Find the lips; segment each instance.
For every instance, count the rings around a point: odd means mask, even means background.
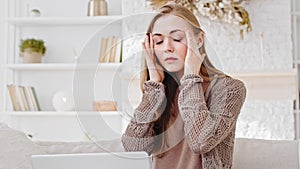
[[[164,60],[166,61],[170,61],[168,62],[179,60],[177,58],[173,57],[168,57]]]

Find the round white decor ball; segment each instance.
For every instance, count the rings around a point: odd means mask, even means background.
[[[29,16],[32,17],[40,17],[41,15],[40,11],[37,9],[32,9],[31,11],[30,9]]]
[[[74,99],[72,93],[68,91],[59,91],[53,95],[52,102],[53,106],[56,111],[74,111],[75,109],[74,103]]]

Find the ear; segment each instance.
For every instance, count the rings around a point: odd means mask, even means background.
[[[201,31],[197,36],[197,47],[199,48],[203,46],[204,42],[204,33]]]

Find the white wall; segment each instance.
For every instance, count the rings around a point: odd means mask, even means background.
[[[279,70],[292,68],[292,53],[291,24],[290,1],[272,0],[258,1],[260,0],[252,0],[245,6],[250,16],[253,31],[245,36],[244,40],[240,40],[236,28],[226,24],[207,22],[209,26],[206,30],[211,41],[215,46],[217,54],[221,61],[224,71],[247,70]],[[237,137],[261,138],[272,139],[294,139],[294,125],[293,104],[292,100],[247,100],[244,106],[237,124]],[[259,33],[263,32],[263,59],[260,47]]]
[[[5,30],[5,24],[4,20],[5,14],[6,8],[5,10],[4,0],[0,0],[0,33],[0,64],[3,64],[5,56],[4,55],[4,50]],[[3,70],[0,66],[0,98],[0,112],[3,112],[4,103],[3,98],[3,90],[4,74]],[[1,114],[0,116],[0,122],[1,120]]]
[[[198,18],[207,36],[208,42],[215,51],[216,55],[209,55],[217,66],[225,72],[236,71],[249,71],[253,70],[257,71],[274,70],[287,70],[292,69],[292,54],[290,1],[274,0],[251,0],[245,7],[249,13],[253,30],[249,33],[244,35],[243,41],[239,34],[239,30],[238,26],[219,22],[211,21],[201,16]],[[237,128],[236,137],[274,139],[294,139],[294,133],[293,100],[246,100],[243,108],[237,123]],[[149,7],[144,1],[134,0],[131,4],[123,3],[124,14],[129,14],[149,11]],[[132,43],[127,45],[127,50],[124,52],[129,54],[138,49],[138,46],[132,47]],[[139,30],[140,25],[131,25],[126,28],[127,32],[134,30]],[[264,39],[260,40],[259,35],[262,31]],[[264,45],[261,53],[261,41]]]
[[[215,49],[218,59],[213,59],[216,63],[220,62],[221,69],[225,71],[256,70],[272,70],[291,69],[292,65],[292,51],[291,32],[290,1],[274,0],[251,0],[245,6],[249,13],[253,29],[249,34],[245,34],[244,41],[240,39],[238,27],[229,24],[210,21],[201,17],[199,18],[209,40]],[[293,139],[294,135],[293,102],[290,100],[247,100],[243,108],[237,124],[237,137],[259,138],[272,139]],[[136,0],[124,0],[123,5],[123,13],[126,14],[149,11],[149,7],[144,1]],[[5,9],[3,4],[5,0],[0,0],[0,63],[3,63],[4,57],[3,58],[4,51],[3,46],[4,29],[3,18]],[[260,46],[259,33],[261,32],[264,34],[263,43],[263,60]],[[132,26],[124,31],[129,31],[146,24],[144,21],[143,24]],[[1,87],[0,96],[2,96],[3,78],[1,69],[0,82]],[[139,47],[133,46],[124,52],[128,54],[135,48]],[[3,107],[3,97],[0,97],[0,111]],[[264,65],[261,64],[264,59]],[[141,41],[137,38],[137,42]]]

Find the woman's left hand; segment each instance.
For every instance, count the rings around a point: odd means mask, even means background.
[[[185,60],[185,63],[184,74],[189,74],[193,73],[195,74],[199,74],[200,68],[206,54],[200,54],[199,49],[196,38],[192,33],[190,30],[186,29],[185,32],[187,43],[187,52]]]

